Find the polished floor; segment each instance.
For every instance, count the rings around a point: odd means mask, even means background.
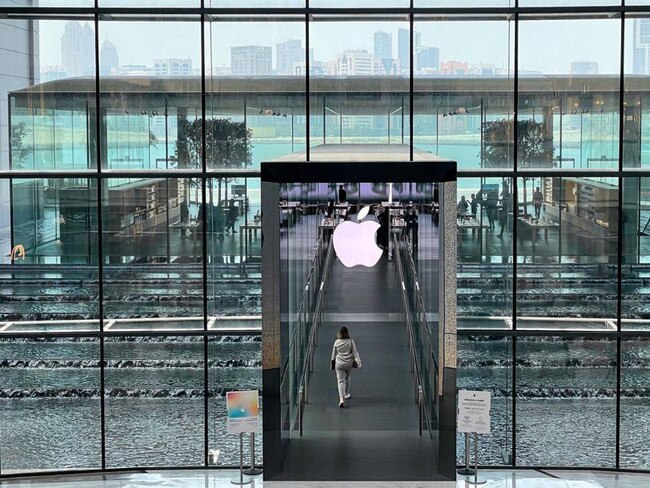
[[[400,312],[399,281],[395,262],[383,258],[374,268],[346,268],[337,260],[333,263],[325,303],[325,313],[344,313],[348,317],[365,317],[369,313],[379,314],[376,321],[343,321],[331,320],[321,325],[314,361],[314,370],[310,378],[308,403],[305,409],[304,435],[291,440],[285,460],[283,472],[275,480],[304,480],[309,481],[332,480],[358,481],[363,480],[444,480],[437,470],[437,437],[418,434],[418,416],[405,327],[402,322],[387,320],[387,316]],[[351,374],[351,398],[344,409],[339,408],[336,378],[330,367],[331,347],[342,324],[347,324],[358,348],[364,366]]]
[[[225,488],[234,486],[231,481],[238,473],[230,470],[187,470],[185,471],[163,471],[129,472],[99,475],[67,475],[14,479],[0,481],[0,486],[15,488],[150,488],[154,487],[175,488]],[[574,471],[494,470],[481,473],[481,478],[487,480],[486,484],[478,485],[487,488],[645,488],[650,486],[650,474]],[[455,482],[270,482],[263,483],[260,475],[252,479],[252,483],[244,486],[259,488],[341,488],[345,487],[364,488],[468,488],[473,487],[462,479]]]

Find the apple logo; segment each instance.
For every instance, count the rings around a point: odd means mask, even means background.
[[[383,250],[377,246],[375,239],[375,235],[381,224],[371,220],[360,222],[369,214],[370,206],[366,206],[359,211],[357,218],[357,222],[345,221],[337,225],[333,234],[333,245],[337,256],[345,267],[353,267],[357,265],[372,267],[377,263],[383,254]]]

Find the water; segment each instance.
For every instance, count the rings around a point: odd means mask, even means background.
[[[99,344],[97,339],[6,340],[0,340],[0,464],[2,472],[100,467],[101,453]],[[206,414],[204,408],[203,343],[201,338],[173,337],[169,338],[106,338],[105,398],[107,466],[114,467],[157,466],[200,466],[203,462],[204,429]],[[211,338],[208,349],[208,409],[209,449],[222,449],[221,464],[233,465],[238,462],[238,436],[226,434],[225,392],[234,389],[259,389],[261,385],[261,343],[258,338]]]

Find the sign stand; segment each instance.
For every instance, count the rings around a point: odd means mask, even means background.
[[[464,439],[465,447],[464,452],[465,456],[465,467],[457,470],[457,473],[464,476],[470,476],[474,474],[474,470],[470,466],[470,446],[469,433],[465,431],[464,435]]]
[[[261,474],[263,470],[255,466],[255,433],[250,433],[250,468],[243,470],[244,474],[248,475],[253,476]]]
[[[231,483],[240,486],[252,483],[252,479],[248,478],[244,479],[244,470],[243,437],[244,433],[250,433],[252,437],[259,428],[259,394],[257,390],[250,390],[248,391],[231,391],[226,393],[227,421],[227,429],[230,434],[239,434],[240,465],[239,470],[239,477],[231,480]],[[252,460],[251,469],[255,470],[254,461],[254,444],[251,451]]]
[[[478,480],[478,434],[474,432],[474,465],[475,463],[474,470],[474,480],[465,480],[467,484],[475,485],[479,485],[484,484],[488,481],[484,480]]]
[[[244,479],[243,458],[243,432],[239,432],[240,454],[240,461],[239,478],[235,478],[231,480],[231,483],[237,485],[245,485],[253,482],[251,479]]]
[[[486,483],[486,480],[478,480],[478,434],[490,434],[491,430],[490,414],[491,402],[491,394],[487,391],[477,391],[459,390],[458,395],[457,426],[458,432],[465,433],[465,468],[457,470],[458,474],[469,476],[474,475],[473,481],[466,479],[466,483],[470,485],[481,485]],[[469,468],[469,436],[470,432],[474,437],[474,469]]]

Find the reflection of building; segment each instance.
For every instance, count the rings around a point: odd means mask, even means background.
[[[106,75],[117,74],[119,69],[119,56],[116,47],[109,40],[105,40],[102,44],[100,52],[100,75]]]
[[[64,71],[70,76],[89,76],[94,75],[95,66],[94,37],[94,32],[91,26],[87,22],[82,25],[79,22],[73,21],[65,25],[64,33],[61,38],[61,60]]]
[[[437,47],[433,47],[421,46],[416,55],[417,57],[417,70],[438,70],[439,66],[439,50]]]
[[[382,31],[378,31],[374,33],[374,57],[381,62],[383,66],[383,73],[393,73],[395,70],[396,64],[393,59],[392,48],[392,34]]]
[[[153,69],[145,65],[138,65],[130,64],[128,65],[120,66],[119,71],[121,75],[131,76],[135,76],[152,75],[153,73]]]
[[[633,74],[650,74],[650,18],[640,18],[638,19],[634,19],[633,30]]]
[[[380,62],[373,57],[367,50],[347,50],[337,55],[337,74],[343,76],[367,76],[380,73]]]
[[[277,74],[293,74],[295,64],[303,62],[304,64],[304,51],[301,40],[295,39],[290,39],[276,45],[276,68]]]
[[[155,76],[187,76],[192,75],[192,60],[188,58],[181,59],[177,58],[167,58],[165,59],[154,59],[154,65],[153,72]]]
[[[239,46],[231,47],[231,70],[233,75],[246,75],[251,76],[270,75],[272,70],[272,48],[268,46],[250,45],[245,46]]]
[[[410,69],[410,33],[409,29],[403,28],[398,29],[398,56],[400,68],[406,70]],[[414,52],[419,49],[421,42],[421,36],[420,32],[416,31],[414,33]]]
[[[467,75],[469,71],[469,66],[467,62],[449,61],[444,61],[440,63],[440,68],[439,73],[445,75]]]
[[[596,75],[599,71],[597,62],[581,61],[572,61],[570,69],[570,74],[581,75]]]
[[[67,74],[63,67],[59,66],[45,66],[41,68],[40,76],[40,80],[43,82],[51,81],[59,79],[66,78]]]

